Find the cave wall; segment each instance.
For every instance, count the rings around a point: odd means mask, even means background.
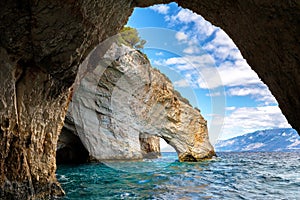
[[[64,194],[55,176],[56,167],[55,159],[57,140],[62,127],[68,103],[71,97],[69,88],[73,83],[77,72],[78,66],[94,46],[106,38],[117,33],[126,22],[133,9],[132,0],[114,1],[96,1],[88,0],[74,1],[42,0],[38,1],[24,0],[9,0],[0,2],[0,63],[1,67],[0,76],[0,165],[0,199],[25,199],[59,195]]]
[[[80,164],[87,163],[89,160],[89,153],[85,147],[82,143],[79,137],[72,132],[68,130],[64,127],[61,132],[57,143],[56,158],[56,164]]]

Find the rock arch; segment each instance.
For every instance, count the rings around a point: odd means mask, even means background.
[[[198,161],[209,158],[215,155],[213,148],[209,141],[208,137],[207,122],[202,116],[199,109],[193,108],[190,104],[187,99],[183,98],[174,88],[170,80],[158,70],[152,67],[147,57],[139,51],[125,45],[113,42],[113,37],[111,39],[102,43],[95,48],[79,68],[80,80],[76,82],[72,102],[68,110],[64,130],[68,130],[78,136],[89,153],[89,155],[92,159],[97,161],[116,160],[135,160],[145,158],[151,152],[159,152],[159,140],[156,136],[162,137],[170,143],[176,150],[180,161]],[[99,57],[99,51],[106,47],[106,42],[112,44],[103,57]],[[63,137],[66,133],[63,130]]]
[[[98,43],[118,32],[125,23],[135,6],[148,6],[158,3],[167,3],[171,1],[157,0],[144,1],[138,0],[103,1],[99,0],[61,1],[57,0],[23,1],[12,0],[0,2],[0,61],[1,65],[0,78],[0,123],[1,127],[0,136],[0,197],[8,199],[26,199],[34,194],[38,197],[63,194],[55,177],[55,158],[56,142],[63,123],[64,117],[71,93],[68,89],[73,83],[79,65],[93,47]],[[300,103],[299,32],[300,6],[297,0],[282,1],[278,0],[239,0],[235,1],[211,0],[177,0],[178,4],[200,14],[214,24],[224,29],[238,46],[242,54],[261,79],[266,83],[277,100],[282,111],[295,129],[300,133],[300,122],[298,117],[300,112]]]

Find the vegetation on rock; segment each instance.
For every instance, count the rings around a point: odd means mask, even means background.
[[[130,27],[126,26],[121,30],[120,35],[120,37],[118,39],[121,44],[124,44],[131,47],[136,49],[139,50],[143,49],[145,44],[146,44],[146,40],[140,38],[139,34],[137,30],[137,29]]]

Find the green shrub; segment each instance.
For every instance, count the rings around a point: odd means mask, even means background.
[[[125,27],[121,30],[120,35],[120,37],[118,39],[121,44],[124,44],[131,47],[136,49],[139,50],[143,49],[145,44],[146,44],[146,40],[140,38],[140,37],[137,30],[135,28],[129,27]]]

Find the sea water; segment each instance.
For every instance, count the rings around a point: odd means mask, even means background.
[[[217,158],[207,161],[195,163],[186,163],[177,162],[177,153],[164,153],[160,159],[128,162],[114,162],[98,163],[79,165],[64,165],[58,166],[57,175],[58,179],[67,194],[63,199],[101,200],[102,199],[163,199],[167,200],[188,199],[248,199],[277,200],[281,199],[294,200],[300,200],[300,153],[290,153],[275,152],[271,153],[219,153]]]

